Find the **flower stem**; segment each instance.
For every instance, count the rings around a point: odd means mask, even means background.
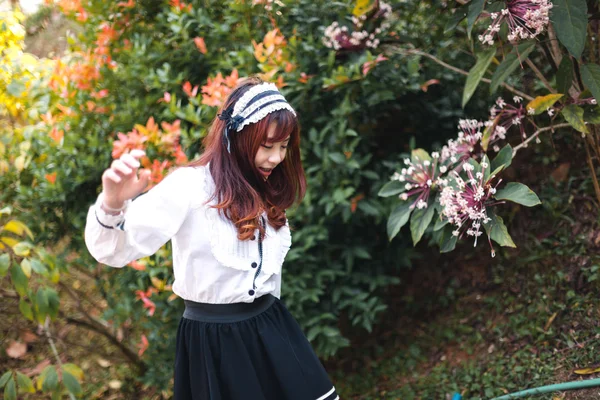
[[[398,52],[408,55],[418,55],[426,57],[441,65],[446,68],[463,75],[468,76],[469,73],[457,67],[450,65],[430,54],[419,50],[413,49],[415,50],[402,50]],[[534,98],[505,83],[504,82],[501,86],[513,93],[519,96],[529,100],[533,100]],[[487,78],[482,78],[481,81],[490,84],[491,80]]]
[[[594,164],[589,149],[589,143],[585,140],[584,139],[588,165],[590,170],[593,184],[598,202],[596,206],[600,208],[600,185],[598,181],[596,173]]]
[[[564,128],[572,126],[568,123],[561,123],[563,124],[552,125],[548,127],[540,128],[519,145],[514,148],[513,151],[513,157],[516,153],[516,152],[522,148],[527,147],[528,143],[535,139],[541,133],[547,131],[553,131],[556,129]]]
[[[50,321],[50,317],[46,317],[45,323],[42,326],[53,353],[57,361],[58,366],[62,369],[62,363],[53,340],[50,334],[48,326]],[[69,396],[71,400],[76,400],[73,394],[69,391]]]
[[[532,70],[535,74],[542,82],[551,93],[556,93],[556,90],[552,87],[548,81],[541,72],[529,58],[527,58],[526,61],[527,64]]]

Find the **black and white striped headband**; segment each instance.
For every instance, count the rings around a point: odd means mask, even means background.
[[[224,132],[224,141],[226,142],[228,152],[231,153],[230,148],[231,144],[229,136],[230,132],[239,132],[247,125],[258,122],[271,113],[278,110],[286,109],[296,115],[294,110],[285,99],[274,83],[262,83],[252,87],[242,95],[242,96],[234,105],[229,107],[218,116],[219,119],[226,121],[226,126]]]

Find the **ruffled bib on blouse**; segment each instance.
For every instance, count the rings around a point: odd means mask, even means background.
[[[252,264],[258,254],[258,240],[248,240],[242,241],[237,238],[238,232],[234,224],[224,216],[220,214],[218,210],[210,206],[215,204],[215,199],[204,206],[206,215],[209,225],[211,251],[216,260],[223,266],[239,270],[248,271],[253,269]],[[263,252],[262,273],[269,275],[280,274],[285,257],[291,246],[291,235],[288,222],[277,231],[270,224],[266,223],[266,233],[262,243]],[[203,185],[205,198],[202,202],[203,205],[212,195],[215,189],[215,184],[210,172],[209,165],[201,167],[204,171],[204,180]],[[258,228],[254,236],[258,238]],[[264,212],[265,221],[268,221]]]

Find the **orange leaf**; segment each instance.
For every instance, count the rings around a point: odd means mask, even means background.
[[[117,5],[117,7],[132,8],[135,6],[134,0],[128,0],[128,2],[127,3],[123,2],[119,2]]]
[[[421,89],[423,92],[427,92],[429,86],[435,84],[439,84],[440,82],[439,80],[435,79],[430,79],[421,85]]]
[[[49,135],[56,143],[56,144],[60,144],[64,137],[64,131],[62,130],[58,130],[57,127],[53,127]]]
[[[205,42],[203,38],[201,37],[196,37],[195,39],[194,37],[194,42],[199,51],[203,54],[207,54],[207,50]]]
[[[137,270],[142,271],[146,269],[146,265],[138,261],[133,261],[128,264],[128,265],[133,268]]]
[[[141,357],[146,350],[148,349],[149,345],[148,339],[147,339],[146,335],[142,334],[141,338],[141,342],[138,345],[139,350],[138,351],[138,355]]]
[[[57,172],[54,172],[50,174],[45,174],[45,179],[52,184],[55,184],[57,176]]]

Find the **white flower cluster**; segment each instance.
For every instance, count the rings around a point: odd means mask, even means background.
[[[553,6],[549,0],[505,0],[506,8],[502,9],[500,13],[491,13],[490,16],[492,22],[483,35],[479,35],[479,39],[483,44],[494,45],[494,35],[500,31],[501,22],[506,22],[509,29],[508,40],[511,42],[516,42],[520,40],[532,39],[541,34],[549,23],[549,13]]]
[[[346,26],[341,26],[336,20],[326,28],[322,40],[324,45],[335,50],[339,50],[343,48],[349,48],[362,46],[374,49],[379,46],[381,40],[376,37],[391,27],[391,23],[388,21],[392,14],[392,6],[380,0],[378,10],[376,16],[384,20],[379,27],[370,33],[363,28],[367,18],[366,13],[358,17],[352,15],[352,22],[354,25],[354,30],[350,33]]]
[[[457,162],[474,151],[475,150],[475,146],[481,139],[483,135],[481,129],[484,125],[481,121],[475,120],[461,119],[458,126],[459,130],[457,140],[450,139],[441,151],[441,158],[442,162],[450,161],[452,164]]]
[[[268,11],[272,11],[273,7],[273,4],[277,4],[279,6],[284,8],[285,4],[279,0],[253,0],[252,2],[252,6],[254,6],[260,4],[264,4],[264,8]]]
[[[473,178],[470,172],[475,168],[472,165],[465,163],[462,168],[469,173],[470,178],[466,183],[455,170],[452,174],[458,188],[456,189],[450,186],[445,186],[440,195],[440,204],[443,208],[442,215],[448,219],[449,223],[456,227],[452,234],[456,236],[460,235],[461,228],[466,227],[466,235],[475,237],[475,247],[477,242],[477,238],[483,233],[480,229],[482,223],[487,223],[491,220],[487,215],[484,203],[487,198],[496,191],[492,188],[488,188],[488,196],[486,196],[483,179],[483,172],[477,173],[477,179]]]

